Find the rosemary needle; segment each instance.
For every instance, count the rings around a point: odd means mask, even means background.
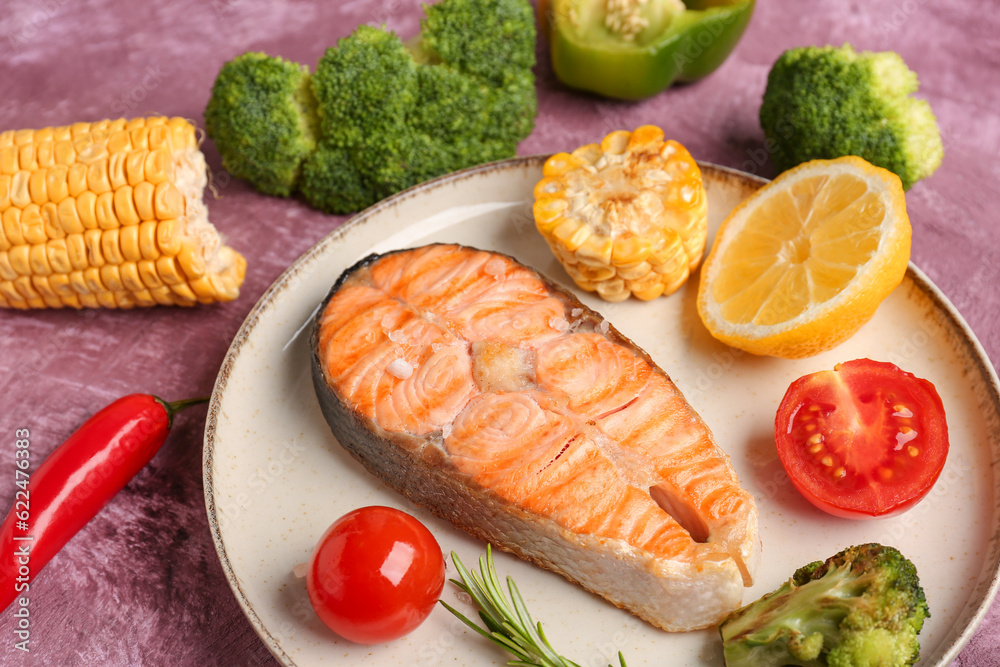
[[[553,648],[546,637],[541,623],[533,620],[516,585],[510,576],[506,578],[509,594],[509,599],[503,590],[494,566],[491,548],[488,544],[486,556],[479,559],[479,572],[467,570],[455,552],[450,554],[462,581],[451,579],[452,583],[470,596],[479,609],[479,615],[487,629],[482,628],[453,607],[442,600],[441,604],[473,630],[514,655],[516,659],[508,661],[508,665],[519,667],[580,667],[578,664],[558,654]],[[624,657],[619,653],[620,667],[627,667]]]

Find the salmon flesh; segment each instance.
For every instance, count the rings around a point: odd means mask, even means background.
[[[666,631],[682,631],[711,626],[740,605],[744,586],[751,584],[759,556],[758,515],[752,496],[740,487],[727,455],[717,446],[710,431],[667,376],[647,354],[565,290],[506,255],[455,245],[431,245],[368,257],[343,273],[316,315],[311,338],[313,378],[321,408],[337,440],[369,470],[402,495],[479,538],[562,575]]]

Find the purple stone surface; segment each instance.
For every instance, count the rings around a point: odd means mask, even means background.
[[[991,0],[775,0],[760,3],[747,33],[732,57],[710,78],[637,104],[608,101],[566,90],[552,75],[543,41],[539,44],[537,125],[518,153],[550,153],[593,141],[612,129],[657,123],[700,159],[773,177],[756,114],[771,63],[787,47],[850,43],[861,49],[898,51],[921,78],[920,95],[930,101],[941,126],[946,155],[939,172],[907,193],[914,230],[912,257],[961,311],[993,360],[1000,359],[1000,228],[992,218],[1000,207],[1000,160],[1000,16]],[[60,552],[31,587],[31,653],[14,649],[12,612],[0,613],[0,662],[7,664],[86,665],[275,664],[235,602],[217,559],[204,510],[201,459],[205,410],[201,406],[179,416],[166,446],[145,470]],[[420,4],[409,0],[348,1],[170,0],[155,4],[108,0],[5,0],[0,15],[0,131],[153,114],[190,117],[200,124],[216,72],[225,61],[247,50],[263,51],[313,65],[325,49],[360,23],[383,23],[405,37],[419,29]],[[0,311],[0,467],[12,480],[14,429],[30,428],[33,468],[92,413],[123,394],[148,391],[172,400],[209,393],[229,343],[256,300],[291,262],[345,219],[313,211],[300,202],[263,196],[224,173],[211,141],[203,145],[221,198],[209,200],[211,220],[248,260],[247,278],[238,301],[196,309],[160,308],[129,311]],[[962,667],[1000,665],[1000,601],[956,661]],[[14,485],[0,481],[0,506],[5,510],[13,503]]]

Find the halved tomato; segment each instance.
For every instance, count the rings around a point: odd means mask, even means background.
[[[831,514],[851,518],[872,518],[889,516],[909,509],[928,493],[940,475],[948,454],[949,442],[943,404],[933,384],[889,363],[862,359],[840,363],[831,371],[822,371],[802,377],[791,384],[778,409],[774,430],[779,457],[795,488],[815,506]]]

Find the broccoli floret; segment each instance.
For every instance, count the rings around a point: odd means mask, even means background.
[[[904,667],[914,664],[919,656],[918,634],[930,613],[914,565],[894,548],[873,543],[847,548],[826,561],[812,563],[797,570],[791,579],[779,589],[734,612],[720,624],[726,667],[779,667],[785,665],[799,665],[805,667]]]
[[[246,53],[223,65],[215,82],[205,113],[206,132],[215,142],[227,171],[250,182],[259,190],[268,194],[287,196],[293,191],[302,162],[316,145],[316,115],[308,68],[286,60],[261,53]]]
[[[532,132],[537,106],[533,75],[535,34],[533,11],[527,0],[444,0],[427,8],[420,35],[405,43],[392,32],[364,25],[326,51],[310,80],[318,116],[318,136],[315,153],[306,152],[300,180],[296,181],[298,168],[284,172],[312,205],[330,213],[346,213],[363,208],[389,195],[430,178],[459,169],[514,155],[519,141]],[[241,159],[256,163],[257,156],[270,155],[260,148],[213,133],[209,133],[234,165]],[[237,99],[266,114],[273,104],[286,105],[289,93],[260,96],[256,87],[244,86]],[[238,173],[266,192],[251,175],[252,169]]]
[[[849,44],[842,47],[805,47],[788,50],[781,55],[771,69],[760,112],[760,121],[777,169],[783,171],[810,159],[829,159],[847,155],[857,155],[898,175],[905,189],[934,172],[943,160],[943,146],[935,117],[926,101],[910,97],[918,88],[918,78],[895,52],[856,52]]]

